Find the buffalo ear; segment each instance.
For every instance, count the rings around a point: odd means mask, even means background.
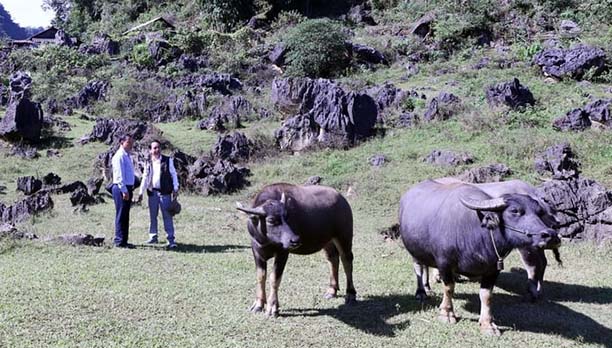
[[[477,211],[477,214],[479,219],[481,223],[481,227],[488,229],[494,229],[500,226],[500,219],[498,214],[493,212],[487,211]]]

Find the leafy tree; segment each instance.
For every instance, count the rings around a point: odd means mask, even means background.
[[[290,29],[286,37],[285,43],[288,50],[287,57],[288,66],[287,73],[293,76],[324,77],[329,77],[335,75],[346,67],[349,61],[349,57],[346,43],[348,36],[342,29],[341,25],[328,19],[315,19],[313,20],[307,20]]]

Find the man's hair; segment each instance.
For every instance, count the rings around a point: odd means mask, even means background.
[[[161,146],[162,146],[160,141],[156,139],[155,139],[151,141],[149,148],[152,148],[152,145],[155,143],[159,144],[161,150]]]
[[[128,133],[124,133],[126,134],[122,134],[119,139],[120,143],[122,143],[126,141],[130,138],[132,138],[132,135]]]

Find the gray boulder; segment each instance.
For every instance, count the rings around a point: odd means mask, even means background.
[[[43,124],[43,113],[41,105],[30,100],[30,95],[31,77],[27,74],[23,72],[17,72],[10,77],[10,96],[5,116],[0,121],[0,136],[10,141],[15,141],[23,139],[35,143],[39,141]]]
[[[40,191],[17,202],[10,206],[0,203],[0,223],[6,223],[15,224],[23,221],[35,214],[43,211],[53,209],[53,202],[48,191]]]
[[[433,150],[428,156],[423,159],[424,162],[437,165],[444,166],[457,166],[461,165],[470,164],[474,162],[473,156],[465,152],[456,152],[445,150]]]
[[[112,40],[110,36],[106,34],[99,34],[94,37],[89,45],[82,45],[79,49],[80,53],[91,54],[107,54],[112,56],[116,55],[120,53],[120,46],[119,42]]]
[[[602,49],[586,45],[579,45],[569,49],[556,49],[558,48],[545,49],[534,56],[533,63],[541,67],[544,74],[560,79],[565,78],[570,78],[579,80],[585,77],[586,72],[591,70],[591,76],[594,77],[602,73],[605,69],[606,54],[604,50]]]
[[[577,178],[580,173],[580,163],[577,159],[571,147],[568,143],[562,143],[550,147],[536,157],[535,166],[536,171],[540,174],[551,174],[553,179],[566,179]]]
[[[245,134],[238,132],[233,133],[218,137],[217,141],[213,147],[212,153],[213,157],[228,160],[234,163],[245,161],[249,159],[253,153],[254,149],[253,142],[247,138]]]
[[[201,120],[198,124],[198,128],[219,131],[223,131],[227,129],[229,123],[231,123],[231,128],[242,128],[241,120],[249,119],[255,112],[255,110],[250,102],[242,96],[225,96],[218,105],[214,107],[210,115],[207,119]]]
[[[487,166],[472,168],[458,175],[457,178],[462,181],[472,183],[479,183],[498,182],[512,174],[511,169],[504,164],[496,163]]]
[[[499,106],[504,105],[514,109],[528,105],[535,105],[535,100],[532,94],[527,87],[521,85],[518,79],[514,77],[513,81],[501,83],[487,87],[485,91],[487,103],[491,106]]]
[[[448,119],[452,117],[458,110],[461,106],[461,100],[456,96],[451,93],[444,92],[440,92],[437,97],[432,98],[422,119],[426,122],[434,121],[435,120],[439,121],[443,121]]]
[[[347,43],[350,52],[352,52],[352,57],[359,63],[371,65],[384,64],[388,64],[387,60],[382,53],[373,47],[361,44]]]
[[[195,161],[193,165],[189,167],[188,186],[191,190],[195,191],[205,196],[232,193],[250,184],[245,177],[250,176],[250,170],[245,167],[238,167],[229,161],[220,159],[215,160],[209,158],[203,157]]]
[[[32,176],[25,176],[17,178],[17,190],[22,192],[26,195],[30,195],[40,190],[43,185],[42,181]]]

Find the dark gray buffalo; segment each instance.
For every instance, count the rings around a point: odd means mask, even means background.
[[[500,197],[505,194],[515,193],[527,195],[536,200],[541,205],[545,212],[542,216],[542,219],[547,226],[556,229],[559,223],[555,216],[554,210],[546,203],[539,198],[533,186],[521,180],[510,180],[508,181],[487,183],[475,184],[471,184],[482,190],[489,195],[493,197]],[[527,246],[518,249],[520,255],[528,276],[528,293],[532,300],[536,300],[540,298],[542,293],[544,275],[548,262],[546,257],[544,248]],[[444,177],[434,181],[444,184],[459,183],[464,183],[456,178]],[[551,248],[558,263],[562,264],[557,246]]]
[[[515,248],[531,247],[545,247],[557,245],[560,241],[555,230],[547,227],[541,217],[546,213],[539,203],[527,195],[513,193],[494,198],[475,186],[461,183],[444,184],[431,180],[427,180],[414,186],[401,197],[399,215],[400,231],[403,243],[413,258],[417,282],[416,296],[420,299],[427,298],[423,283],[423,271],[425,267],[437,267],[444,284],[444,294],[440,309],[440,320],[451,323],[457,322],[452,302],[455,284],[455,274],[481,278],[480,292],[481,308],[479,321],[481,331],[486,334],[500,335],[499,331],[493,320],[490,307],[493,286],[503,266],[500,261]]]
[[[347,288],[345,302],[350,304],[356,301],[356,293],[353,283],[352,275],[353,255],[352,251],[353,223],[352,212],[350,206],[344,197],[332,188],[321,186],[300,186],[279,183],[264,187],[256,196],[250,209],[238,204],[237,208],[250,216],[247,226],[251,239],[251,244],[257,271],[256,300],[250,309],[254,312],[261,312],[266,304],[266,312],[270,316],[278,315],[279,305],[277,293],[289,253],[305,255],[314,253],[323,249],[330,266],[330,285],[324,297],[329,298],[336,297],[339,286],[338,275],[339,263],[341,259],[346,276]],[[274,269],[270,278],[271,291],[266,303],[265,286],[267,267],[267,261],[274,256]]]

